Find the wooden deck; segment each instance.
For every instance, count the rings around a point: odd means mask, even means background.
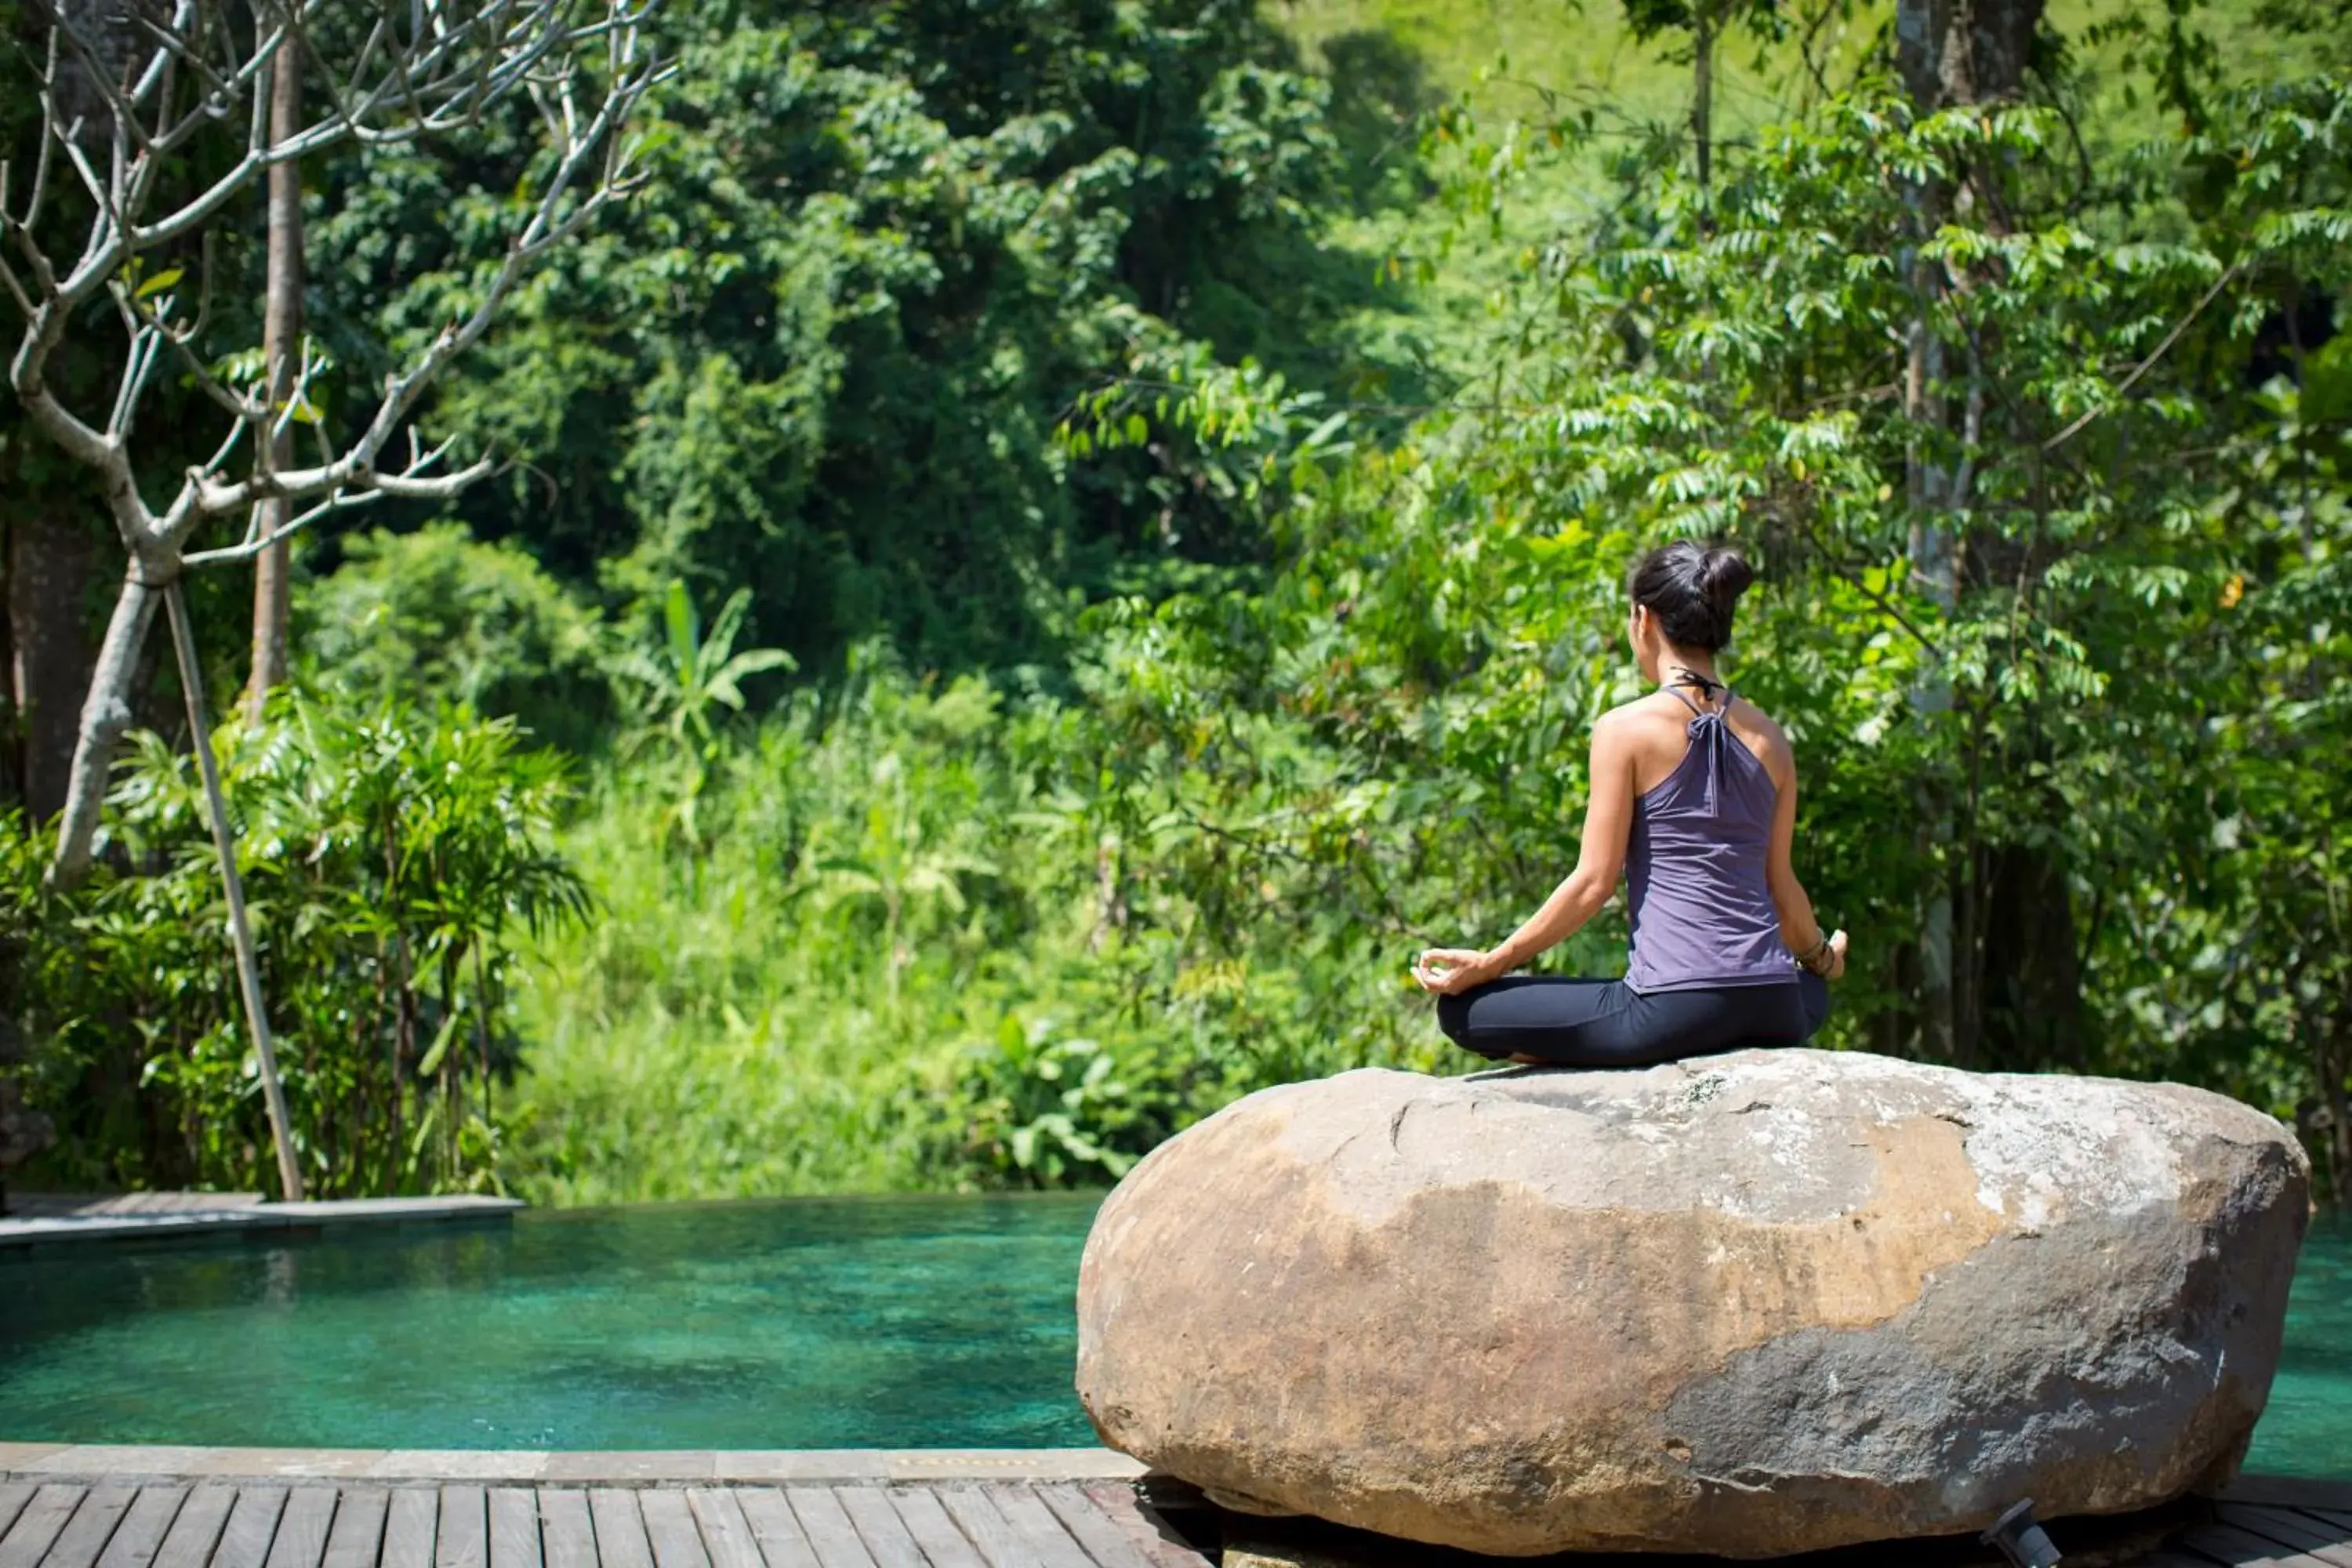
[[[0,1483],[0,1568],[1202,1568],[1207,1559],[1169,1531],[1127,1483],[1073,1482],[753,1487],[589,1488],[201,1481],[192,1484]]]
[[[1185,1539],[1224,1540],[1228,1568],[1307,1568],[1496,1562],[1309,1527],[1302,1531],[1181,1505],[1181,1491],[1155,1493],[1154,1484],[1100,1480],[960,1481],[761,1486],[520,1486],[471,1483],[373,1484],[346,1480],[153,1479],[0,1480],[0,1568],[1202,1568],[1218,1555]],[[2059,1540],[2070,1563],[2123,1568],[2352,1568],[2352,1485],[2249,1481],[2222,1500],[2145,1522],[2137,1538]],[[1911,1564],[1999,1562],[1968,1542],[1905,1543],[1900,1561]],[[1870,1564],[1894,1560],[1881,1547],[1783,1563]],[[1566,1564],[1697,1563],[1698,1559],[1546,1559]],[[1190,1514],[1184,1531],[1169,1518]]]

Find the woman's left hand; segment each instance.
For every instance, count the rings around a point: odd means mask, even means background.
[[[1486,953],[1471,950],[1434,949],[1423,951],[1414,963],[1412,975],[1425,990],[1440,994],[1454,994],[1483,984],[1495,977]]]

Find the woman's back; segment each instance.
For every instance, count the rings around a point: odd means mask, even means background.
[[[1822,934],[1791,859],[1799,791],[1788,740],[1767,715],[1733,697],[1717,676],[1717,658],[1730,642],[1736,601],[1755,575],[1734,549],[1682,540],[1646,552],[1628,574],[1627,646],[1654,694],[1604,714],[1593,731],[1584,825],[1575,868],[1534,913],[1492,949],[1426,949],[1414,963],[1415,980],[1441,996],[1437,1020],[1449,1037],[1487,1059],[1633,1067],[1743,1046],[1795,1043],[1813,1037],[1828,1015],[1827,981],[1843,968],[1843,933]],[[1511,973],[1586,925],[1623,884],[1633,934],[1626,976],[1613,980]]]
[[[1781,932],[1767,875],[1779,780],[1787,774],[1788,742],[1769,718],[1713,682],[1693,681],[1654,694],[1610,716],[1635,731],[1637,795],[1624,863],[1632,942],[1625,983],[1638,992],[1795,983],[1797,973]]]

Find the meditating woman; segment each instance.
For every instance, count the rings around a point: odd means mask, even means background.
[[[1798,1044],[1818,1031],[1828,1013],[1827,981],[1843,973],[1846,934],[1823,934],[1790,862],[1797,786],[1792,752],[1778,724],[1717,679],[1716,656],[1730,639],[1735,605],[1754,574],[1733,550],[1683,542],[1652,550],[1632,570],[1629,638],[1643,676],[1659,689],[1602,715],[1592,731],[1589,805],[1576,868],[1530,919],[1492,950],[1433,949],[1421,953],[1412,973],[1423,987],[1440,994],[1439,1025],[1454,1042],[1487,1058],[1590,1067],[1645,1065],[1751,1045]],[[1612,981],[1510,974],[1585,926],[1613,892],[1623,872],[1632,936],[1626,977]]]

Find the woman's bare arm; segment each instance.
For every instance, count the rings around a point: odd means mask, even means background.
[[[1786,763],[1786,777],[1779,781],[1768,853],[1767,879],[1785,944],[1797,955],[1818,951],[1825,938],[1809,897],[1793,869],[1793,835],[1796,814],[1797,781],[1792,759]],[[1829,966],[1819,971],[1833,978],[1843,971],[1843,945],[1842,941],[1833,945]]]

